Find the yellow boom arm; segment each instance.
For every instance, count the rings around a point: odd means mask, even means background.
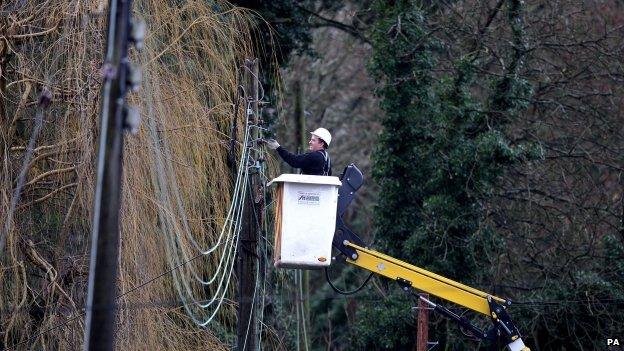
[[[357,252],[357,259],[347,259],[347,262],[393,280],[402,279],[408,282],[412,288],[434,295],[438,297],[452,302],[491,317],[488,295],[502,305],[507,305],[508,301],[504,299],[490,295],[486,293],[423,269],[373,250],[367,249],[351,243],[346,243]]]
[[[399,282],[406,291],[411,288],[431,294],[440,298],[468,308],[474,311],[490,317],[496,326],[505,331],[507,344],[510,351],[531,351],[524,344],[520,334],[503,307],[512,304],[509,300],[494,296],[397,259],[387,255],[359,246],[346,240],[343,245],[356,252],[346,259],[348,263]],[[423,298],[439,312],[467,327],[478,337],[488,339],[495,337],[475,327],[468,321],[445,308]]]

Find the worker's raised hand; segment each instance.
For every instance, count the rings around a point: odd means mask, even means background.
[[[269,148],[274,150],[278,148],[281,145],[274,139],[265,139],[264,141]]]

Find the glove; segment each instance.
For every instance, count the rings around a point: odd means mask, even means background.
[[[277,149],[280,145],[276,140],[272,139],[269,139],[265,140],[266,145],[271,149],[273,149],[273,150]]]

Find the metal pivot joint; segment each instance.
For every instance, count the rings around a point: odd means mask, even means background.
[[[514,342],[520,338],[520,332],[512,321],[504,306],[495,301],[490,297],[488,297],[488,302],[490,307],[491,313],[491,317],[494,327],[490,332],[490,333],[496,330],[496,335],[490,335],[490,338],[495,338],[500,336],[506,344],[510,344]]]
[[[412,288],[412,284],[409,280],[399,277],[396,281],[402,290],[407,292],[408,291]]]

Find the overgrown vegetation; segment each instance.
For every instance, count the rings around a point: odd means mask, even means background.
[[[80,349],[83,337],[83,318],[80,308],[84,303],[89,260],[91,212],[99,116],[100,70],[105,38],[107,2],[44,1],[40,2],[5,2],[0,7],[0,93],[2,97],[0,116],[2,171],[0,175],[0,225],[12,220],[5,250],[0,253],[0,348],[31,349]],[[168,237],[181,232],[186,220],[195,241],[206,247],[214,242],[226,216],[232,187],[227,161],[234,102],[242,63],[254,54],[249,38],[253,24],[249,13],[224,2],[185,1],[174,5],[166,1],[136,0],[135,11],[148,23],[148,35],[144,52],[132,52],[132,61],[142,64],[144,74],[141,92],[131,98],[142,110],[143,124],[138,135],[127,138],[124,167],[119,289],[122,293],[168,270],[170,266],[164,247]],[[197,328],[185,314],[168,274],[120,299],[119,323],[116,348],[131,350],[161,350],[226,349],[235,324],[235,307],[227,302],[209,329]],[[17,212],[7,219],[9,202],[33,126],[34,107],[38,96],[45,88],[52,92],[52,105],[45,111],[43,132],[39,136]],[[209,277],[218,265],[218,254],[191,262],[198,275]],[[214,293],[214,288],[193,284],[188,263],[180,274],[189,281],[197,299],[204,300]],[[170,213],[173,230],[167,230],[158,219],[158,208],[175,211]],[[152,181],[156,174],[164,175],[166,189],[156,189],[158,182]],[[179,249],[193,254],[193,246],[186,238]],[[181,210],[174,201],[178,192],[183,200]],[[156,164],[154,154],[165,160],[165,166]]]

